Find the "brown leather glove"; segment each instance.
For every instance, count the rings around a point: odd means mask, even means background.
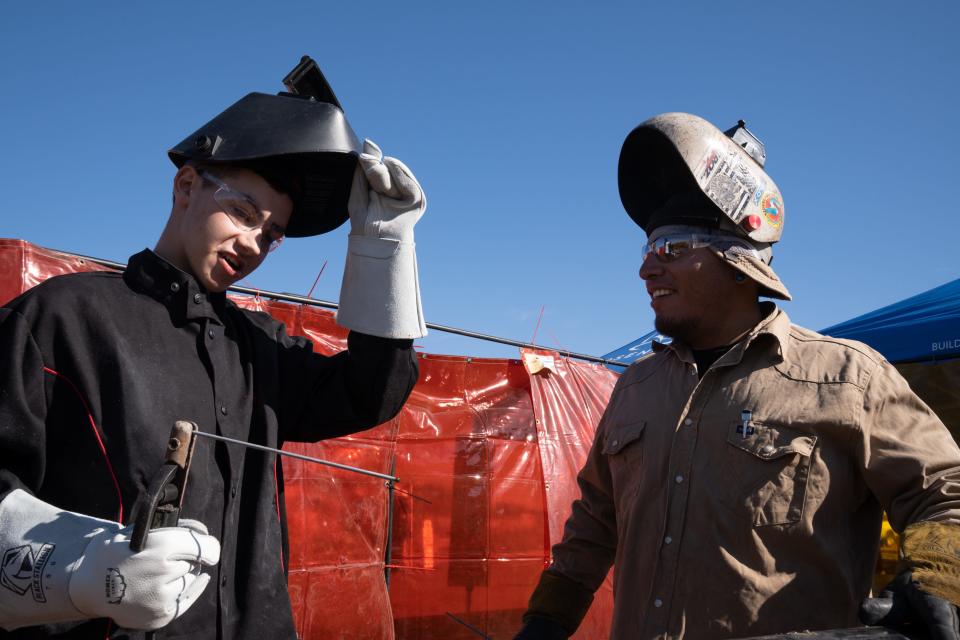
[[[564,640],[574,633],[589,609],[593,599],[593,593],[581,584],[561,574],[548,569],[542,573],[540,580],[530,599],[528,608],[523,617],[524,625],[514,640]]]
[[[919,522],[911,525],[905,530],[902,545],[903,558],[898,575],[877,598],[866,599],[860,606],[860,620],[866,624],[878,624],[900,629],[923,628],[931,640],[960,640],[960,618],[956,609],[960,601],[960,525],[935,522]]]

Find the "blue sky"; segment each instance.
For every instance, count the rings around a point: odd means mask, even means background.
[[[786,213],[783,241],[776,246],[774,266],[795,297],[785,308],[795,322],[819,329],[959,277],[956,157],[960,141],[957,125],[960,2],[696,2],[270,3],[37,2],[6,3],[0,21],[0,124],[7,150],[0,158],[3,200],[0,236],[26,239],[43,246],[119,260],[155,243],[169,210],[172,169],[165,151],[248,91],[278,92],[281,79],[305,52],[318,60],[356,130],[408,164],[423,184],[430,205],[416,232],[426,320],[521,340],[531,339],[541,307],[545,308],[537,342],[597,356],[651,330],[652,310],[637,273],[643,234],[622,211],[615,182],[620,143],[636,124],[661,111],[689,111],[726,128],[742,117],[766,145],[768,171],[783,191]],[[307,293],[323,263],[329,262],[313,296],[333,300],[338,297],[348,225],[322,237],[289,241],[244,283],[265,289]],[[434,333],[418,343],[429,352],[515,357],[516,349]]]

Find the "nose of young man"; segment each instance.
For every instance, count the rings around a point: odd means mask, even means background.
[[[254,230],[239,232],[235,239],[235,246],[238,254],[243,260],[247,264],[254,267],[265,257],[267,251],[264,245],[265,241],[265,235],[263,230],[259,228]]]

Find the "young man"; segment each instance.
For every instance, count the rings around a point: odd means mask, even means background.
[[[281,467],[275,455],[201,438],[197,440],[179,526],[151,530],[143,552],[130,550],[130,508],[163,461],[167,438],[176,419],[193,421],[204,431],[272,447],[345,435],[378,425],[398,413],[418,377],[411,339],[424,335],[412,231],[427,202],[411,171],[368,141],[362,148],[318,70],[311,85],[287,85],[302,94],[249,94],[169,152],[178,170],[173,180],[173,209],[156,247],[132,256],[124,273],[84,273],[50,279],[0,310],[0,529],[0,625],[11,638],[66,638],[143,637],[137,630],[162,629],[163,638],[295,638],[285,578],[286,538]],[[286,236],[308,236],[334,229],[350,212],[351,230],[338,322],[349,329],[348,350],[328,358],[313,353],[307,339],[288,336],[283,325],[264,314],[241,310],[226,298],[225,289],[256,269]]]
[[[878,549],[882,510],[898,531],[905,531],[903,573],[893,586],[895,613],[909,612],[932,625],[937,637],[956,638],[956,610],[940,596],[960,602],[960,533],[960,451],[945,428],[883,357],[862,343],[830,338],[791,324],[785,313],[759,296],[790,300],[788,291],[771,268],[772,246],[781,236],[785,214],[779,190],[763,170],[764,148],[741,124],[725,134],[697,116],[673,113],[658,116],[637,127],[624,143],[619,166],[620,194],[627,212],[648,235],[640,274],[652,302],[658,331],[674,339],[627,369],[615,388],[578,481],[582,491],[530,603],[519,638],[566,638],[575,631],[612,563],[615,567],[612,638],[635,640],[658,638],[722,639],[858,625],[858,607],[869,590]],[[883,617],[873,608],[871,623]]]

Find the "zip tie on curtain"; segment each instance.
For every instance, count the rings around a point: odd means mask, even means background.
[[[308,298],[312,298],[312,294],[315,288],[318,283],[320,278],[326,267],[328,262],[329,261],[325,260],[319,272],[318,273],[314,282],[306,296]]]
[[[544,313],[545,305],[542,305],[539,313],[538,318],[534,332],[530,342],[535,344],[537,334],[539,330]]]

